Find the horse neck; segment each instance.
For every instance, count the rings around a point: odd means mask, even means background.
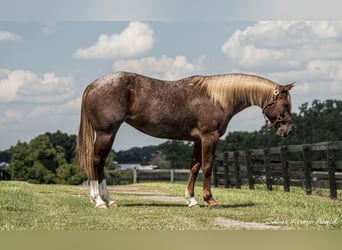
[[[266,79],[254,76],[246,76],[244,79],[243,76],[238,83],[232,84],[231,90],[233,94],[231,100],[227,100],[233,109],[234,114],[235,113],[239,112],[244,109],[251,106],[258,106],[262,109],[272,98],[273,93],[276,87],[276,83],[270,81]]]
[[[245,74],[227,74],[225,75],[212,76],[206,77],[200,76],[196,76],[189,78],[191,84],[201,89],[204,89],[214,103],[216,103],[227,109],[236,113],[250,106],[256,105],[262,108],[266,102],[270,101],[272,97],[274,89],[276,88],[277,84],[267,79],[258,76]]]

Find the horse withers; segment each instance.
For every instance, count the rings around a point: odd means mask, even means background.
[[[98,79],[87,86],[83,94],[81,109],[81,118],[76,151],[80,167],[85,171],[90,182],[90,197],[96,208],[114,207],[118,204],[112,199],[108,192],[104,172],[105,160],[111,148],[120,125],[125,122],[142,132],[152,136],[161,138],[194,141],[194,146],[188,181],[185,192],[185,198],[189,207],[196,207],[198,203],[194,196],[194,187],[197,175],[202,166],[203,175],[203,199],[210,208],[219,206],[211,194],[210,178],[216,146],[220,137],[225,133],[228,123],[235,114],[248,107],[254,105],[261,107],[265,116],[269,119],[278,136],[287,137],[292,131],[291,112],[291,100],[289,92],[294,84],[282,85],[258,76],[245,74],[228,74],[213,76],[194,76],[175,81],[164,81],[129,72],[117,72]]]

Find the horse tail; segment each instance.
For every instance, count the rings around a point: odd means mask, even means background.
[[[83,94],[81,108],[81,114],[79,130],[77,138],[76,151],[76,155],[77,161],[81,169],[81,170],[85,172],[89,180],[95,180],[94,161],[94,130],[86,111],[86,99],[89,92],[92,89],[88,86],[85,90]]]

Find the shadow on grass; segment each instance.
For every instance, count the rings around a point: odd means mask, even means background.
[[[236,204],[220,204],[219,208],[236,208],[251,207],[256,205],[256,203],[250,202],[246,203]]]
[[[186,204],[174,203],[168,203],[164,202],[166,203],[134,203],[120,204],[120,207],[183,207],[187,208],[187,206]],[[251,202],[247,203],[235,204],[219,204],[221,205],[217,208],[215,209],[223,209],[236,208],[251,207],[256,205],[255,203]],[[207,206],[205,205],[200,205],[200,208],[207,208]]]

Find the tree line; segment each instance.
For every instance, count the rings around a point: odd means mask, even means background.
[[[0,162],[8,162],[9,164],[4,169],[11,174],[12,179],[29,181],[35,183],[79,184],[85,179],[85,175],[81,173],[75,161],[74,155],[76,135],[70,135],[58,131],[54,133],[47,133],[40,135],[28,142],[19,142],[14,146],[7,150],[0,152]],[[243,132],[239,131],[231,132],[223,139],[218,143],[217,153],[228,151],[264,148],[283,145],[314,143],[324,141],[333,141],[342,140],[342,101],[338,100],[328,100],[324,101],[314,100],[311,105],[307,103],[302,104],[299,108],[299,113],[292,113],[293,125],[293,136],[286,138],[282,138],[275,136],[274,132],[270,132],[265,124],[260,130],[252,132]],[[118,168],[115,162],[124,163],[139,163],[143,165],[150,164],[156,165],[160,168],[188,168],[190,164],[192,152],[192,143],[180,141],[167,141],[156,146],[136,147],[127,150],[123,150],[116,152],[112,150],[109,155],[106,162],[106,169],[113,169]]]

